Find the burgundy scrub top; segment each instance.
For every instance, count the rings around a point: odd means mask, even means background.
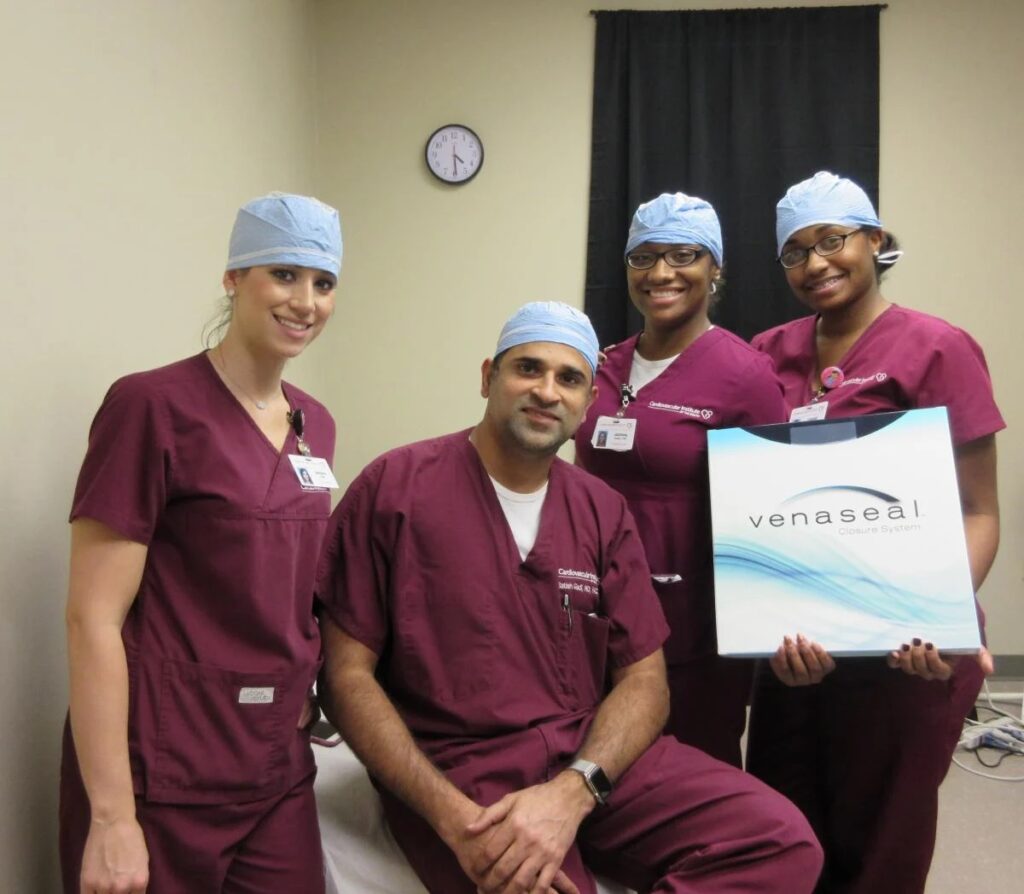
[[[121,631],[128,659],[130,762],[136,794],[160,803],[207,804],[258,800],[284,792],[315,770],[307,733],[295,729],[304,700],[319,668],[320,639],[312,608],[315,568],[330,510],[330,492],[301,486],[287,457],[299,451],[291,430],[280,455],[220,379],[204,353],[162,368],[125,377],[112,385],[90,429],[88,450],[77,483],[71,517],[95,519],[127,538],[149,546],[141,585]],[[293,386],[282,384],[290,406],[305,413],[305,438],[314,455],[332,461],[335,437],[334,422],[323,406]]]
[[[826,419],[918,408],[946,406],[954,445],[958,446],[1006,428],[994,399],[991,381],[982,349],[966,332],[936,317],[892,304],[865,331],[838,364],[844,375],[842,384],[819,397],[819,402],[827,402]],[[751,343],[773,359],[791,408],[811,403],[817,391],[816,316],[808,316],[757,334]]]
[[[466,431],[396,449],[377,459],[353,482],[332,518],[317,592],[336,624],[379,656],[378,678],[421,747],[434,757],[451,742],[492,738],[572,715],[586,717],[606,695],[608,670],[634,663],[658,650],[667,633],[632,519],[621,496],[580,469],[556,459],[552,467],[535,545],[523,561],[491,482]]]
[[[638,335],[610,348],[597,376],[598,395],[575,437],[577,462],[624,496],[636,521],[653,575],[682,578],[655,584],[672,632],[664,651],[670,665],[717,652],[714,619],[713,565],[707,459],[707,429],[778,423],[787,418],[782,390],[769,361],[732,333],[715,326],[701,335],[657,378],[640,388],[624,416],[638,420],[633,450],[621,452],[593,447],[591,442],[598,416],[614,416],[621,407],[621,385],[628,383]]]

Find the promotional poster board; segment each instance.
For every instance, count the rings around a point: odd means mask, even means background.
[[[713,528],[716,614],[719,654],[737,656],[763,656],[773,654],[785,636],[802,633],[836,655],[885,654],[917,636],[945,651],[977,651],[980,642],[946,410],[935,408],[840,419],[708,431],[708,442]]]

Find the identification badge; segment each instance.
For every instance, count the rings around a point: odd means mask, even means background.
[[[637,420],[632,418],[600,416],[597,420],[591,443],[595,449],[603,449],[621,452],[630,451],[633,447],[637,424]]]
[[[268,704],[273,703],[275,687],[241,687],[239,691],[238,704]]]
[[[325,458],[289,454],[288,456],[297,477],[302,487],[307,490],[328,489],[337,489],[339,486]]]
[[[789,422],[799,422],[825,419],[827,414],[828,401],[821,401],[794,408],[789,418]]]

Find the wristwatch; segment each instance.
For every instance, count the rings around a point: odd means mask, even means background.
[[[604,805],[612,792],[612,785],[602,768],[595,763],[582,759],[577,759],[567,768],[581,774],[588,789],[595,799],[598,805]]]

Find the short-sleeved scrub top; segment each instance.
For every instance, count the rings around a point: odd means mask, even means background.
[[[352,484],[333,515],[317,592],[334,622],[379,657],[377,676],[422,749],[434,757],[452,743],[488,740],[562,718],[591,716],[607,690],[607,672],[647,657],[661,646],[667,631],[632,518],[621,496],[582,470],[556,459],[552,467],[535,545],[523,561],[489,478],[466,431],[393,450],[374,461]]]
[[[636,521],[653,574],[659,578],[656,587],[672,632],[664,650],[670,664],[716,653],[709,485],[707,459],[707,430],[712,429],[784,422],[786,413],[781,387],[769,360],[728,331],[715,326],[701,335],[656,378],[640,388],[623,414],[638,421],[632,450],[599,449],[591,444],[598,416],[614,416],[621,408],[621,386],[628,384],[638,335],[609,349],[597,376],[598,395],[575,437],[578,463],[624,496]]]
[[[893,304],[877,317],[838,363],[844,378],[840,385],[818,396],[816,340],[816,316],[809,316],[781,325],[754,337],[752,344],[773,359],[791,409],[815,401],[827,403],[826,419],[919,408],[946,406],[954,445],[959,446],[1001,430],[1006,426],[994,400],[991,380],[982,349],[968,333],[936,317]]]
[[[88,450],[77,483],[70,519],[90,518],[149,548],[140,587],[122,629],[129,674],[129,753],[135,794],[157,803],[204,804],[253,801],[283,793],[315,770],[307,733],[295,729],[304,701],[319,668],[320,637],[312,606],[315,569],[330,511],[330,492],[301,485],[287,457],[300,451],[292,430],[279,454],[221,380],[204,353],[162,368],[125,377],[112,385],[90,429]],[[305,414],[305,439],[315,457],[333,458],[335,425],[325,408],[299,389],[282,384],[289,405]]]

